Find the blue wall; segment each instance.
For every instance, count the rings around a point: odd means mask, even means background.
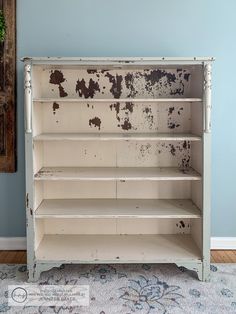
[[[235,14],[236,10],[236,0],[221,1],[207,0],[182,0],[178,1],[168,0],[85,0],[19,0],[17,15],[18,55],[18,101],[17,105],[18,139],[18,171],[14,174],[0,174],[0,236],[25,236],[24,189],[24,174],[23,87],[22,65],[19,59],[24,55],[37,56],[215,56],[213,87],[214,88],[213,103],[214,110],[213,114],[212,191],[212,236],[236,236],[236,205],[235,198],[236,192],[234,179],[236,175],[236,142],[234,138],[236,131],[236,106],[234,93],[236,82],[235,76],[236,70],[236,42],[235,38],[236,24]]]

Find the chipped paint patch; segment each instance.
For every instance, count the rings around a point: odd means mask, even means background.
[[[124,122],[121,124],[120,125],[123,130],[128,130],[132,129],[132,124],[130,122],[128,117],[126,117],[125,119],[124,117]]]
[[[189,220],[180,220],[180,221],[176,223],[176,229],[178,233],[189,233],[190,229],[190,225]]]
[[[147,153],[151,154],[150,153],[151,144],[149,143],[145,144],[142,144],[140,147],[140,152],[142,157],[145,157],[146,153]]]
[[[80,97],[89,98],[94,98],[95,93],[100,91],[100,88],[98,82],[94,81],[91,77],[88,84],[88,86],[86,86],[86,83],[84,78],[80,79],[82,80],[78,79],[76,86],[76,93],[78,93]]]
[[[64,171],[60,170],[43,170],[41,169],[35,176],[35,178],[49,178],[54,176],[54,175],[58,173],[62,173]]]
[[[89,74],[93,74],[97,73],[97,69],[87,69],[87,73]]]
[[[55,70],[51,70],[50,78],[49,83],[53,84],[58,85],[59,91],[59,95],[60,97],[64,97],[68,96],[68,93],[66,93],[62,85],[61,85],[65,80],[64,76],[62,72],[63,71]]]
[[[95,118],[89,120],[89,125],[91,128],[93,124],[94,127],[98,127],[99,131],[101,127],[101,119],[97,117],[93,117]]]
[[[131,114],[133,111],[134,104],[131,102],[126,102],[124,108],[123,106],[122,110],[126,110],[130,112]]]
[[[119,122],[120,120],[119,114],[120,110],[120,103],[118,102],[114,104],[111,104],[110,107],[111,110],[114,108],[116,112],[116,118]]]
[[[170,141],[151,142],[147,141],[141,142],[136,142],[130,141],[124,146],[123,151],[129,151],[129,158],[127,161],[127,153],[118,152],[118,160],[122,162],[122,166],[127,165],[132,166],[132,164],[139,165],[145,165],[151,167],[179,167],[182,172],[182,170],[187,171],[190,166],[191,157],[191,151],[190,142],[187,141],[187,144],[185,149],[182,147],[185,146],[182,141]]]
[[[149,129],[151,130],[153,129],[154,119],[154,115],[152,113],[152,109],[150,105],[150,107],[146,106],[143,110],[144,116],[144,118],[148,124],[149,125]],[[158,128],[156,125],[156,129]]]
[[[55,115],[56,114],[56,110],[60,109],[59,108],[59,104],[55,102],[54,101],[52,106],[53,110],[53,114]]]
[[[169,129],[174,129],[180,127],[180,124],[175,121],[172,120],[174,119],[172,115],[175,111],[175,107],[173,106],[172,106],[168,108],[168,114],[167,125]],[[180,116],[181,112],[181,111],[179,110],[178,112]]]
[[[123,78],[122,75],[117,75],[119,74],[113,75],[109,72],[105,74],[106,75],[104,76],[109,78],[109,82],[113,84],[112,85],[110,89],[111,94],[115,97],[113,98],[120,98],[120,97],[122,93],[122,82]]]
[[[30,207],[29,206],[29,194],[27,192],[26,197],[26,208]]]
[[[169,144],[170,150],[171,155],[174,156],[175,156],[176,152],[176,149],[174,145],[173,144]]]
[[[125,83],[126,87],[129,91],[128,95],[126,96],[129,98],[133,97],[134,98],[138,93],[139,92],[135,89],[134,84],[134,75],[133,75],[130,73],[129,73],[125,75]]]
[[[132,114],[134,109],[134,104],[131,102],[124,102],[126,103],[122,107],[118,101],[117,103],[111,104],[110,107],[111,111],[114,107],[116,114],[116,118],[118,122],[117,126],[122,128],[123,130],[127,131],[133,129],[134,129],[130,121],[129,113],[130,114]],[[124,113],[124,115],[122,114],[121,113],[122,110]]]

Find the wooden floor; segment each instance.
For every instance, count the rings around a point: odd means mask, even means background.
[[[236,250],[211,250],[211,263],[236,263]]]
[[[11,264],[11,263],[16,264],[25,264],[26,262],[26,251],[0,251],[0,263],[4,263]],[[236,263],[236,250],[212,250],[211,253],[211,262],[214,263]]]

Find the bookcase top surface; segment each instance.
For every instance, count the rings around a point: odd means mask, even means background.
[[[211,62],[216,59],[213,57],[32,57],[26,56],[21,59],[21,61],[34,63],[39,64],[46,64],[50,63],[59,64],[84,64],[88,63],[88,64],[92,63],[103,64],[111,63],[122,64],[148,64],[146,63],[153,64],[200,64],[204,62]]]

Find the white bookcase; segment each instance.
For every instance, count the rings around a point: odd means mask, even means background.
[[[28,271],[30,281],[37,281],[41,272],[68,263],[174,263],[196,271],[200,280],[209,281],[210,247],[210,163],[211,99],[211,64],[214,58],[24,58],[25,70],[26,185]]]

